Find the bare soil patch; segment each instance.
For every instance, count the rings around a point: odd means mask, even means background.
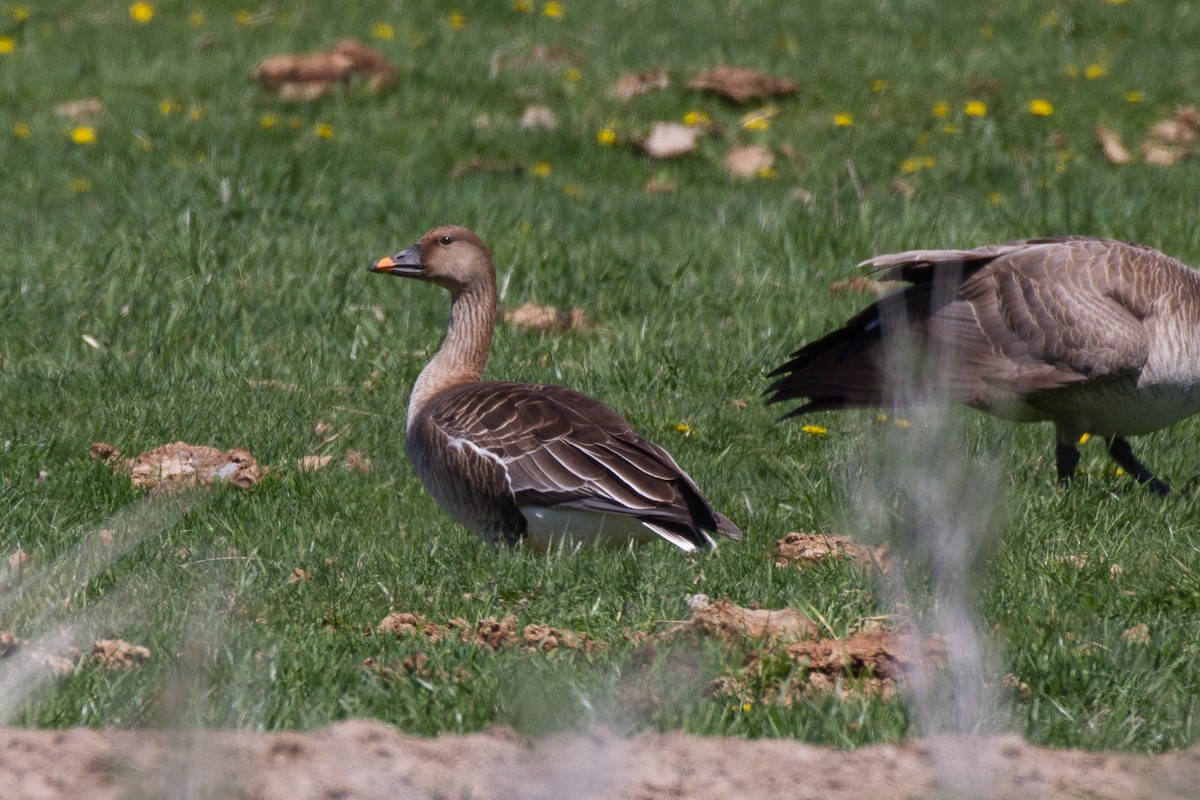
[[[620,737],[605,729],[529,740],[501,727],[468,736],[410,737],[378,722],[352,720],[308,733],[258,733],[243,731],[0,729],[0,781],[5,797],[17,800],[219,797],[235,800],[422,800],[426,798],[523,799],[601,797],[619,799],[683,798],[709,800],[785,797],[800,800],[848,800],[947,796],[1020,800],[1036,798],[1087,798],[1091,800],[1192,799],[1200,779],[1200,748],[1154,757],[1044,749],[1028,745],[1016,737],[934,738],[841,751],[792,741],[694,737],[679,733]]]

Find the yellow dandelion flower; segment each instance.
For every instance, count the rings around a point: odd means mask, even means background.
[[[395,32],[393,26],[386,22],[380,22],[373,25],[371,29],[371,33],[372,37],[380,40],[389,41],[395,39]]]
[[[944,118],[948,116],[950,112],[950,105],[943,101],[938,101],[932,108],[932,113],[935,118]]]
[[[551,166],[548,162],[540,161],[535,164],[532,170],[532,174],[536,177],[543,178],[549,176],[551,173]]]
[[[800,429],[805,433],[815,437],[818,437],[827,435],[828,431],[825,427],[813,424],[809,424],[804,426]]]
[[[888,82],[883,79],[875,79],[872,83],[872,91],[875,93],[880,93],[885,92],[888,88]]]
[[[202,108],[198,106],[193,106],[189,108],[188,115],[188,119],[192,121],[198,121],[204,118],[204,112]]]
[[[680,422],[675,426],[675,430],[680,433],[686,436],[692,434],[693,430],[692,426],[686,422]]]
[[[266,113],[261,115],[259,121],[260,127],[265,130],[275,127],[279,122],[279,116],[274,113]]]
[[[30,12],[28,7],[19,5],[9,8],[8,13],[14,21],[21,22],[30,18]]]
[[[920,168],[920,162],[915,158],[906,158],[901,163],[901,170],[907,174],[915,174]]]
[[[577,68],[571,67],[564,70],[564,76],[567,81],[572,82],[577,82],[581,80],[582,76],[582,72]]]
[[[742,710],[746,712],[750,711],[753,707],[752,703],[748,702],[744,702],[742,705]]]
[[[615,144],[617,140],[617,133],[612,127],[606,127],[599,130],[596,136],[597,142],[603,146],[611,146]]]
[[[207,21],[207,17],[204,11],[194,10],[188,14],[188,24],[192,27],[201,27],[205,25]]]
[[[875,418],[878,423],[882,423],[887,422],[889,418],[886,413],[876,413]]]
[[[987,106],[984,102],[976,100],[966,102],[963,112],[966,116],[973,117],[984,117],[987,113]]]
[[[570,197],[578,198],[583,196],[583,190],[578,184],[568,183],[563,186],[563,193]]]
[[[72,178],[68,183],[68,189],[73,193],[80,194],[90,192],[92,188],[91,182],[85,178]]]
[[[844,112],[840,112],[834,115],[833,120],[834,125],[838,127],[850,127],[855,123],[851,114]]]
[[[1111,5],[1121,5],[1125,4],[1126,0],[1107,0],[1107,3]]]
[[[762,116],[753,116],[742,123],[741,127],[746,130],[751,131],[764,131],[769,129],[770,125],[770,120]]]
[[[245,27],[253,23],[253,14],[248,10],[243,9],[235,11],[233,17],[236,24]]]
[[[21,122],[19,122],[12,125],[11,130],[12,133],[16,138],[25,139],[32,137],[32,130],[28,124]]]
[[[1050,101],[1040,98],[1036,98],[1029,103],[1029,112],[1036,116],[1051,116],[1054,112],[1054,107]]]
[[[994,37],[995,33],[993,26],[986,24],[980,26],[980,37],[985,40],[990,40]]]
[[[324,139],[331,139],[334,135],[334,129],[332,125],[328,123],[319,123],[314,126],[314,132],[317,137]]]
[[[9,36],[0,36],[0,54],[5,55],[13,54],[17,48],[16,42],[14,38]]]
[[[988,195],[988,202],[993,205],[1001,205],[1003,201],[1002,195],[998,192],[993,192]]]
[[[153,7],[150,3],[144,2],[135,2],[129,6],[128,12],[130,17],[135,23],[142,24],[147,24],[152,21],[155,12]]]
[[[1085,77],[1089,80],[1094,80],[1104,76],[1107,74],[1107,68],[1104,64],[1098,63],[1088,64],[1084,72]]]
[[[562,3],[555,0],[551,0],[543,4],[542,11],[543,15],[549,18],[556,19],[561,19],[565,14],[565,9]]]
[[[519,13],[531,13],[534,9],[534,4],[529,0],[515,0],[512,4],[512,9]]]
[[[683,115],[682,119],[684,123],[690,126],[706,125],[711,122],[711,118],[706,112],[698,110],[690,110]]]
[[[1118,477],[1124,476],[1127,472],[1122,468],[1118,466],[1115,470],[1114,474]]]
[[[1079,445],[1087,444],[1086,443],[1091,437],[1090,433],[1085,432],[1081,434],[1077,441],[1078,446]]]
[[[72,142],[78,145],[89,145],[94,143],[97,138],[97,134],[94,128],[87,126],[78,126],[71,131],[70,137]]]
[[[959,129],[958,125],[952,122],[949,122],[944,124],[942,129],[944,133],[952,135],[958,133]]]
[[[896,418],[894,421],[894,425],[899,428],[903,429],[907,429],[911,428],[912,424],[909,420],[902,418]]]
[[[921,168],[926,169],[930,169],[934,167],[936,163],[934,158],[931,156],[925,156],[920,159],[920,164]]]
[[[162,115],[167,116],[180,110],[179,103],[169,98],[165,98],[159,102],[158,109]]]
[[[466,28],[466,17],[460,10],[456,9],[451,11],[447,19],[447,23],[451,30],[457,31]]]
[[[1139,90],[1131,90],[1125,94],[1125,102],[1130,103],[1140,103],[1144,101],[1145,95],[1143,91]]]
[[[756,176],[761,179],[773,179],[776,175],[776,171],[774,166],[761,166],[756,172]]]

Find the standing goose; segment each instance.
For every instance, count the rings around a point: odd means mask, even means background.
[[[879,256],[862,263],[876,268],[882,280],[903,280],[911,284],[862,310],[840,328],[798,350],[772,373],[769,402],[805,399],[788,417],[819,410],[879,407],[887,403],[884,327],[900,324],[924,349],[947,358],[929,388],[933,394],[1017,422],[1051,421],[1055,424],[1057,477],[1060,485],[1070,481],[1080,456],[1077,443],[1084,432],[1105,437],[1114,461],[1155,493],[1165,495],[1170,488],[1138,461],[1125,437],[1161,429],[1200,411],[1200,273],[1149,247],[1100,238],[1073,236],[1031,239],[967,250],[914,251]]]
[[[664,449],[639,436],[622,416],[596,400],[561,386],[480,381],[489,354],[496,315],[495,268],[484,243],[466,227],[442,226],[427,232],[416,245],[372,263],[368,270],[440,284],[451,293],[450,324],[443,345],[419,375],[410,396],[405,446],[416,473],[433,498],[455,519],[486,541],[546,549],[558,543],[618,545],[631,540],[641,542],[662,538],[688,552],[715,548],[714,532],[738,540],[743,534],[729,519],[714,510],[691,479]]]

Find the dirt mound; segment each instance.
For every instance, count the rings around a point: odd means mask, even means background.
[[[251,452],[241,447],[223,451],[213,447],[193,445],[180,441],[145,451],[132,459],[125,460],[119,459],[119,450],[110,444],[98,441],[89,448],[89,457],[100,463],[107,463],[115,470],[129,474],[135,486],[153,491],[169,490],[188,485],[209,485],[222,482],[246,489],[260,481],[260,472],[256,459]]]
[[[779,540],[773,553],[776,567],[792,566],[801,568],[828,558],[847,559],[859,564],[875,566],[885,572],[890,566],[891,555],[888,546],[870,547],[858,543],[846,536],[827,534],[812,534],[793,532]]]
[[[26,658],[30,666],[37,670],[47,671],[56,677],[71,675],[83,661],[83,655],[77,648],[67,647],[56,650],[20,639],[9,631],[0,632],[0,660],[20,656]],[[132,669],[150,660],[151,653],[148,648],[117,639],[113,640],[99,640],[93,643],[89,655],[90,663],[110,669]]]
[[[728,640],[747,639],[774,639],[791,641],[815,636],[817,632],[816,624],[791,608],[775,609],[747,608],[735,605],[727,597],[712,604],[706,595],[700,594],[692,597],[689,601],[691,616],[688,620],[670,629],[668,634],[693,633],[720,637]]]
[[[516,616],[508,615],[498,620],[494,617],[488,617],[473,624],[462,618],[454,618],[443,624],[429,621],[423,615],[411,612],[394,612],[387,615],[376,628],[377,633],[394,635],[398,638],[420,636],[432,642],[454,639],[493,650],[516,647],[535,651],[550,652],[561,649],[591,652],[598,644],[584,634],[539,623],[525,625],[519,632]]]
[[[0,782],[7,798],[47,800],[176,797],[184,785],[189,797],[222,797],[261,800],[379,800],[471,797],[480,800],[518,797],[534,800],[565,797],[603,797],[615,800],[673,797],[706,800],[782,797],[810,800],[952,796],[1030,800],[1037,798],[1083,798],[1113,800],[1194,798],[1200,775],[1200,747],[1154,758],[1031,747],[1015,737],[935,738],[844,751],[786,740],[705,738],[673,733],[620,738],[604,728],[529,740],[501,727],[470,735],[429,738],[406,736],[378,722],[352,720],[306,734],[238,731],[0,729]]]

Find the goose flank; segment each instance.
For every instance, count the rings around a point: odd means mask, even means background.
[[[729,519],[714,510],[691,479],[664,449],[638,435],[623,417],[595,399],[561,386],[481,380],[490,350],[496,317],[496,282],[493,261],[483,242],[467,228],[443,225],[428,232],[413,246],[372,263],[368,270],[438,284],[451,294],[450,324],[443,344],[417,378],[409,400],[405,445],[415,471],[428,492],[457,521],[492,544],[524,544],[540,551],[564,542],[572,546],[597,542],[609,546],[663,539],[686,551],[713,549],[715,534],[738,540],[743,534]]]
[[[1170,487],[1136,459],[1126,437],[1161,429],[1200,411],[1200,273],[1150,247],[1108,239],[1068,236],[1024,240],[966,250],[921,250],[878,256],[862,263],[875,268],[879,279],[904,281],[910,285],[884,297],[854,316],[842,327],[795,351],[789,360],[770,373],[769,403],[803,400],[786,418],[823,410],[889,406],[885,331],[905,331],[939,365],[926,387],[931,396],[965,404],[1013,422],[1051,421],[1055,426],[1057,479],[1063,485],[1072,478],[1080,455],[1076,445],[1084,432],[1104,437],[1113,460],[1156,494],[1165,495]]]

